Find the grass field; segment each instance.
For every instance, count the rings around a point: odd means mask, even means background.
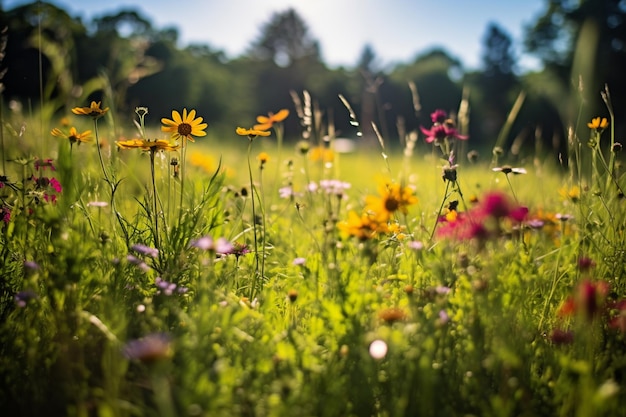
[[[548,156],[529,157],[523,166],[511,167],[489,155],[473,163],[456,151],[472,145],[442,113],[432,115],[433,123],[401,149],[394,150],[380,137],[381,146],[340,154],[326,127],[297,142],[283,140],[282,120],[299,114],[271,113],[226,137],[214,137],[195,112],[178,110],[157,130],[143,127],[153,116],[139,109],[136,126],[113,127],[114,116],[100,103],[75,108],[64,121],[6,115],[2,141],[0,248],[0,374],[2,415],[23,416],[625,416],[626,381],[625,181],[611,119],[590,120],[589,131],[572,133],[568,168],[553,167]]]

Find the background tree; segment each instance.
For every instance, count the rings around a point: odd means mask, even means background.
[[[252,45],[248,53],[250,57],[264,61],[271,60],[277,65],[281,67],[287,67],[301,60],[320,60],[319,44],[311,35],[305,22],[294,9],[290,8],[283,12],[273,14],[269,22],[262,27],[260,36]]]
[[[561,114],[573,125],[578,120],[577,130],[585,129],[584,123],[594,115],[607,113],[599,94],[605,82],[613,92],[622,91],[626,88],[626,80],[623,75],[626,71],[626,7],[622,0],[584,0],[577,2],[562,0],[547,0],[544,11],[533,24],[528,27],[525,41],[527,49],[541,59],[549,72],[556,75],[552,78],[559,81],[563,91],[570,91],[571,100],[563,100],[563,96],[553,97],[554,102],[558,103]],[[618,119],[625,114],[626,98],[613,94],[613,103]],[[582,117],[578,118],[579,105],[582,104]],[[582,94],[577,90],[582,86]]]
[[[35,105],[53,98],[60,98],[59,102],[63,103],[67,100],[76,75],[72,70],[77,57],[73,55],[77,41],[86,36],[86,29],[80,20],[71,18],[64,10],[53,5],[41,2],[23,5],[8,11],[0,13],[0,27],[8,27],[5,65],[7,69],[4,79],[5,89],[4,96],[8,99],[30,98]],[[41,58],[41,79],[39,72]]]
[[[489,150],[493,147],[519,91],[519,83],[515,73],[516,63],[511,37],[499,26],[492,21],[487,27],[483,40],[482,70],[467,75],[465,82],[470,87],[471,119],[471,126],[470,135],[473,139],[473,145],[484,150]]]
[[[369,145],[378,146],[378,142],[371,123],[375,123],[384,137],[389,137],[389,132],[385,115],[384,103],[381,102],[381,87],[386,81],[386,76],[378,67],[376,54],[372,46],[368,44],[365,45],[357,62],[356,71],[359,82],[359,86],[360,94],[353,104],[356,108],[360,109],[359,113],[361,128],[363,135],[363,140]]]
[[[257,39],[253,41],[246,54],[234,63],[238,74],[246,74],[251,80],[251,93],[247,98],[255,101],[258,115],[283,108],[289,108],[293,106],[289,91],[301,92],[309,87],[313,79],[322,77],[329,71],[321,60],[318,41],[313,38],[305,22],[295,10],[290,8],[282,12],[274,13],[268,22],[262,26],[261,31]],[[286,126],[291,132],[298,128],[298,123],[295,117],[287,119]]]
[[[461,76],[463,72],[462,66],[459,60],[449,55],[445,50],[437,48],[418,55],[411,64],[399,64],[391,72],[389,76],[389,85],[381,90],[383,103],[393,103],[393,105],[387,105],[388,113],[388,122],[390,126],[395,126],[399,117],[405,120],[407,131],[418,129],[419,125],[430,127],[430,114],[437,109],[442,109],[453,115],[457,113],[462,97]],[[416,115],[408,82],[413,82],[416,86],[418,91],[422,108],[420,112]]]

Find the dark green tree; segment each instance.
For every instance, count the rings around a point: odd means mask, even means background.
[[[528,27],[525,41],[527,49],[541,59],[548,70],[555,74],[565,90],[571,91],[572,96],[570,100],[563,100],[563,96],[553,98],[560,106],[561,113],[572,126],[578,118],[578,108],[582,106],[582,112],[577,130],[584,129],[589,118],[598,114],[606,115],[607,111],[600,99],[600,92],[606,83],[612,92],[623,91],[626,87],[626,79],[623,75],[626,71],[626,6],[622,0],[583,0],[576,2],[564,0],[546,0],[544,11],[533,24]],[[613,94],[613,105],[617,115],[623,116],[626,110],[626,96]]]
[[[251,88],[248,100],[255,100],[257,114],[264,114],[270,111],[276,111],[281,108],[290,108],[294,106],[289,91],[301,92],[306,89],[311,89],[312,83],[321,88],[324,84],[323,80],[329,71],[321,60],[319,45],[310,33],[307,25],[294,9],[288,9],[282,12],[275,13],[266,24],[262,25],[258,38],[254,40],[245,55],[233,63],[236,74],[244,74],[251,82]],[[296,117],[291,117],[286,122],[287,133],[293,132],[299,129]],[[317,97],[317,91],[311,91],[313,96]]]
[[[519,91],[517,78],[515,74],[516,58],[513,49],[511,36],[495,23],[490,23],[487,27],[486,33],[483,39],[482,71],[470,74],[466,78],[466,83],[471,86],[470,99],[472,110],[472,123],[470,132],[475,146],[493,146],[498,135],[502,128]]]
[[[60,101],[65,101],[70,93],[74,76],[72,67],[67,64],[72,61],[76,40],[86,37],[86,29],[80,20],[71,18],[63,9],[45,2],[35,2],[0,12],[0,27],[7,27],[7,41],[4,64],[7,71],[3,80],[5,87],[4,97],[8,99],[30,100],[36,105],[42,100],[47,100],[60,97]]]
[[[377,146],[378,142],[373,129],[372,123],[375,123],[379,130],[385,137],[389,136],[384,104],[381,101],[381,89],[386,80],[386,76],[378,67],[376,61],[376,54],[372,46],[367,43],[362,51],[357,64],[357,70],[360,82],[360,122],[364,141]]]
[[[389,125],[394,126],[399,116],[405,121],[407,131],[416,130],[420,124],[425,127],[430,127],[430,114],[437,109],[442,109],[453,115],[458,110],[462,97],[462,88],[460,81],[463,69],[460,61],[449,55],[444,49],[432,49],[416,57],[411,64],[401,64],[395,67],[389,76],[389,85],[381,90],[383,103],[393,103],[392,107],[386,104]],[[408,83],[413,82],[417,88],[422,108],[419,114],[415,113],[410,89]]]
[[[318,42],[312,37],[306,24],[294,9],[290,8],[283,12],[275,13],[271,18],[269,22],[262,26],[260,37],[254,41],[247,55],[253,58],[266,61],[271,60],[277,65],[281,67],[288,67],[302,60],[311,61],[320,61],[320,52]]]

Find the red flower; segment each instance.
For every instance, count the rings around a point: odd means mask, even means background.
[[[609,322],[609,327],[620,331],[626,335],[626,298],[615,303],[611,306],[612,310],[616,311],[617,315],[611,318]]]
[[[550,339],[554,344],[559,345],[572,344],[574,336],[573,332],[568,330],[554,329],[550,335]]]
[[[605,303],[609,290],[609,284],[605,281],[592,282],[589,280],[583,280],[578,286],[575,293],[566,299],[557,312],[558,316],[571,316],[578,313],[591,320],[605,310]]]

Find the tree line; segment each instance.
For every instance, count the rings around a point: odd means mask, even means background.
[[[470,134],[472,147],[490,152],[497,140],[512,159],[533,153],[538,146],[558,154],[566,149],[568,127],[581,128],[592,115],[606,115],[599,93],[608,84],[617,120],[623,112],[626,58],[626,5],[620,0],[588,0],[575,3],[558,0],[545,0],[544,13],[526,28],[525,47],[543,62],[543,70],[517,75],[517,61],[509,34],[494,21],[485,28],[481,70],[465,71],[461,62],[443,49],[426,50],[410,61],[383,70],[372,47],[366,44],[353,68],[330,68],[323,62],[317,40],[312,37],[304,20],[292,8],[274,14],[245,53],[233,59],[204,43],[178,47],[178,30],[172,27],[157,28],[136,10],[128,9],[84,22],[52,4],[39,1],[0,12],[0,20],[5,46],[1,64],[4,103],[25,103],[54,117],[72,106],[103,97],[119,117],[131,119],[135,106],[148,106],[155,123],[178,107],[195,108],[209,122],[215,135],[232,131],[232,126],[244,123],[253,115],[294,107],[293,95],[308,91],[312,95],[314,109],[335,127],[338,136],[354,138],[358,132],[338,95],[345,97],[356,113],[364,138],[375,143],[371,122],[375,123],[389,143],[401,143],[404,135],[430,123],[429,114],[436,109],[444,109],[454,115],[463,101],[467,105],[469,118],[465,133]],[[289,139],[297,139],[302,128],[294,116],[285,127]],[[511,109],[516,109],[515,117],[503,132]]]

